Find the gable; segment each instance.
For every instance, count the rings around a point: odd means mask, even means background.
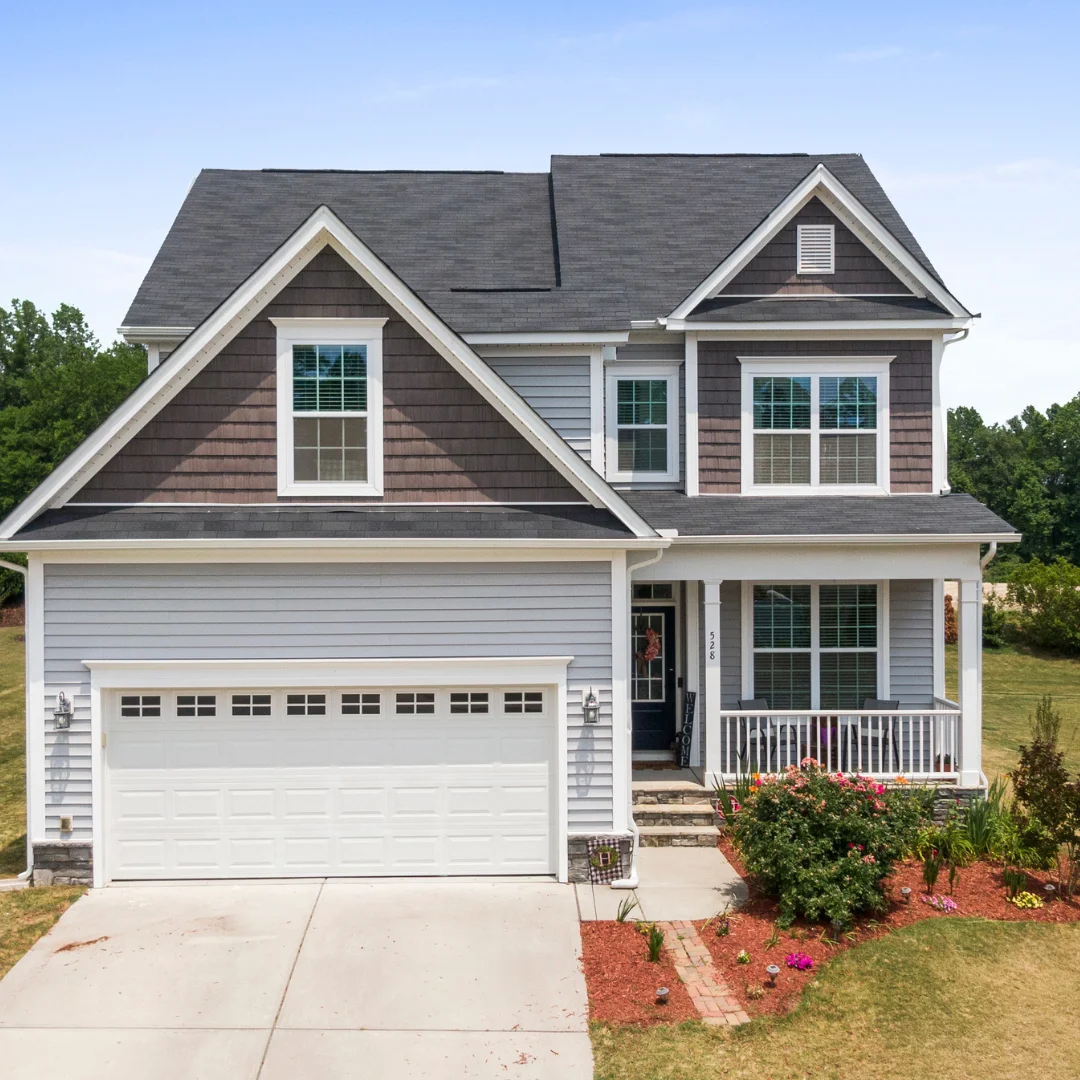
[[[276,332],[271,317],[387,318],[383,339],[384,499],[333,499],[342,502],[582,502],[582,497],[524,437],[333,250],[325,248],[279,292],[277,296],[69,500],[84,503],[192,502],[217,503],[294,503],[302,500],[277,495],[276,428]]]
[[[817,198],[812,198],[718,294],[751,296],[790,295],[835,295],[912,294],[909,288],[834,214]],[[804,224],[831,224],[835,231],[835,273],[824,275],[797,274],[797,227]]]

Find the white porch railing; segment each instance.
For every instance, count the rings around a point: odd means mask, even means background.
[[[900,774],[912,780],[957,779],[961,710],[954,703],[937,700],[933,709],[902,709],[887,712],[856,710],[725,712],[720,714],[720,768],[709,762],[706,767],[730,779],[741,773],[774,773],[812,757],[831,771],[854,772],[891,780]]]

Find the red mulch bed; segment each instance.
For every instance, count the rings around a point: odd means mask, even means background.
[[[777,1015],[794,1008],[807,984],[817,976],[826,963],[844,949],[923,919],[974,916],[1000,920],[1060,923],[1080,921],[1080,899],[1056,900],[1037,910],[1022,910],[1006,901],[1001,866],[982,862],[960,869],[952,896],[959,910],[950,916],[920,901],[924,890],[920,863],[910,862],[899,865],[887,881],[888,910],[876,916],[859,919],[849,934],[841,935],[840,944],[831,944],[832,929],[797,921],[789,930],[779,931],[779,942],[767,949],[766,944],[774,933],[778,905],[772,900],[756,894],[750,878],[751,899],[730,917],[731,934],[717,938],[714,924],[696,924],[717,968],[750,1016]],[[755,1000],[748,993],[766,980],[765,966],[775,963],[782,969],[774,987]],[[813,958],[814,967],[804,972],[786,967],[786,955],[799,951]],[[1041,897],[1051,873],[1028,872],[1028,890]],[[741,874],[743,870],[738,856],[725,836],[718,846]],[[947,873],[941,873],[935,891],[940,897],[949,895]],[[911,903],[903,903],[899,891],[904,886],[912,888]],[[735,961],[741,949],[751,956],[750,964],[740,965]]]
[[[581,923],[583,960],[591,1019],[617,1024],[651,1025],[668,1022],[678,1022],[698,1018],[698,1013],[675,970],[668,951],[663,949],[659,963],[649,963],[645,938],[631,922],[602,921]],[[655,1003],[655,990],[664,985],[670,989],[668,1004],[660,1006]]]
[[[1059,923],[1080,921],[1080,898],[1057,899],[1036,910],[1022,910],[1006,901],[1001,865],[980,862],[960,870],[952,895],[959,911],[949,916],[922,902],[923,887],[920,862],[899,864],[887,881],[888,910],[875,917],[862,918],[838,943],[831,942],[832,928],[797,921],[790,929],[779,931],[779,942],[766,949],[766,944],[776,931],[777,903],[757,893],[750,878],[751,899],[730,916],[730,934],[717,938],[714,919],[695,923],[718,971],[750,1017],[784,1014],[796,1006],[805,988],[840,951],[926,918],[982,917],[996,920]],[[645,1025],[694,1019],[699,1015],[675,972],[666,948],[659,964],[648,963],[645,940],[632,923],[595,922],[581,924],[584,967],[592,1019],[613,1023]],[[1028,890],[1041,897],[1053,874],[1028,871]],[[815,961],[812,968],[803,972],[785,966],[787,954],[800,951]],[[724,835],[718,845],[737,871],[746,876],[738,855]],[[775,988],[766,988],[761,996],[749,996],[764,985],[767,964],[780,966]],[[664,984],[671,990],[668,1006],[655,1005],[654,990]],[[935,892],[940,896],[949,896],[948,873],[941,873]],[[899,891],[904,886],[912,888],[911,903],[903,903]],[[742,949],[751,956],[750,964],[737,964],[736,957]]]
[[[12,605],[0,606],[0,627],[17,626],[21,626],[25,624],[25,609],[21,603],[17,605]]]

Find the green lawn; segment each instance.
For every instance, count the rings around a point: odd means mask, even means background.
[[[841,954],[826,970],[791,1017],[756,1022],[736,1031],[709,1029],[697,1023],[645,1029],[592,1027],[597,1080],[802,1080],[807,1077],[834,1080],[924,1080],[939,1076],[957,1080],[1028,1080],[1036,1076],[1070,1077],[1080,1075],[1077,1004],[1080,1000],[1080,926],[997,922],[957,918],[925,921]]]
[[[25,742],[24,709],[24,654],[23,627],[0,627],[0,877],[14,876],[26,868],[25,834],[26,827],[24,760]]]
[[[1018,745],[1028,740],[1028,719],[1042,694],[1051,694],[1063,715],[1062,744],[1067,750],[1066,762],[1073,771],[1080,770],[1080,660],[1040,654],[1030,649],[1010,646],[995,650],[983,650],[983,770],[990,779],[1013,768],[1017,761]],[[946,661],[947,695],[956,701],[957,669],[957,646],[947,646]]]

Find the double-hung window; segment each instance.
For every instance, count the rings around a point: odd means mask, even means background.
[[[773,583],[750,585],[751,639],[750,697],[765,699],[772,710],[816,709],[860,709],[867,698],[879,698],[879,586],[875,584],[813,584]]]
[[[284,495],[382,495],[382,328],[386,319],[298,319],[274,318],[278,336],[277,399],[278,492]]]
[[[671,482],[679,479],[679,382],[677,365],[664,365],[628,363],[608,366],[606,403],[607,429],[607,479],[614,481],[632,482],[639,481]]]
[[[853,361],[817,361],[768,362],[743,359],[743,492],[788,493],[815,491],[822,493],[884,491],[888,489],[888,359],[881,358]]]

